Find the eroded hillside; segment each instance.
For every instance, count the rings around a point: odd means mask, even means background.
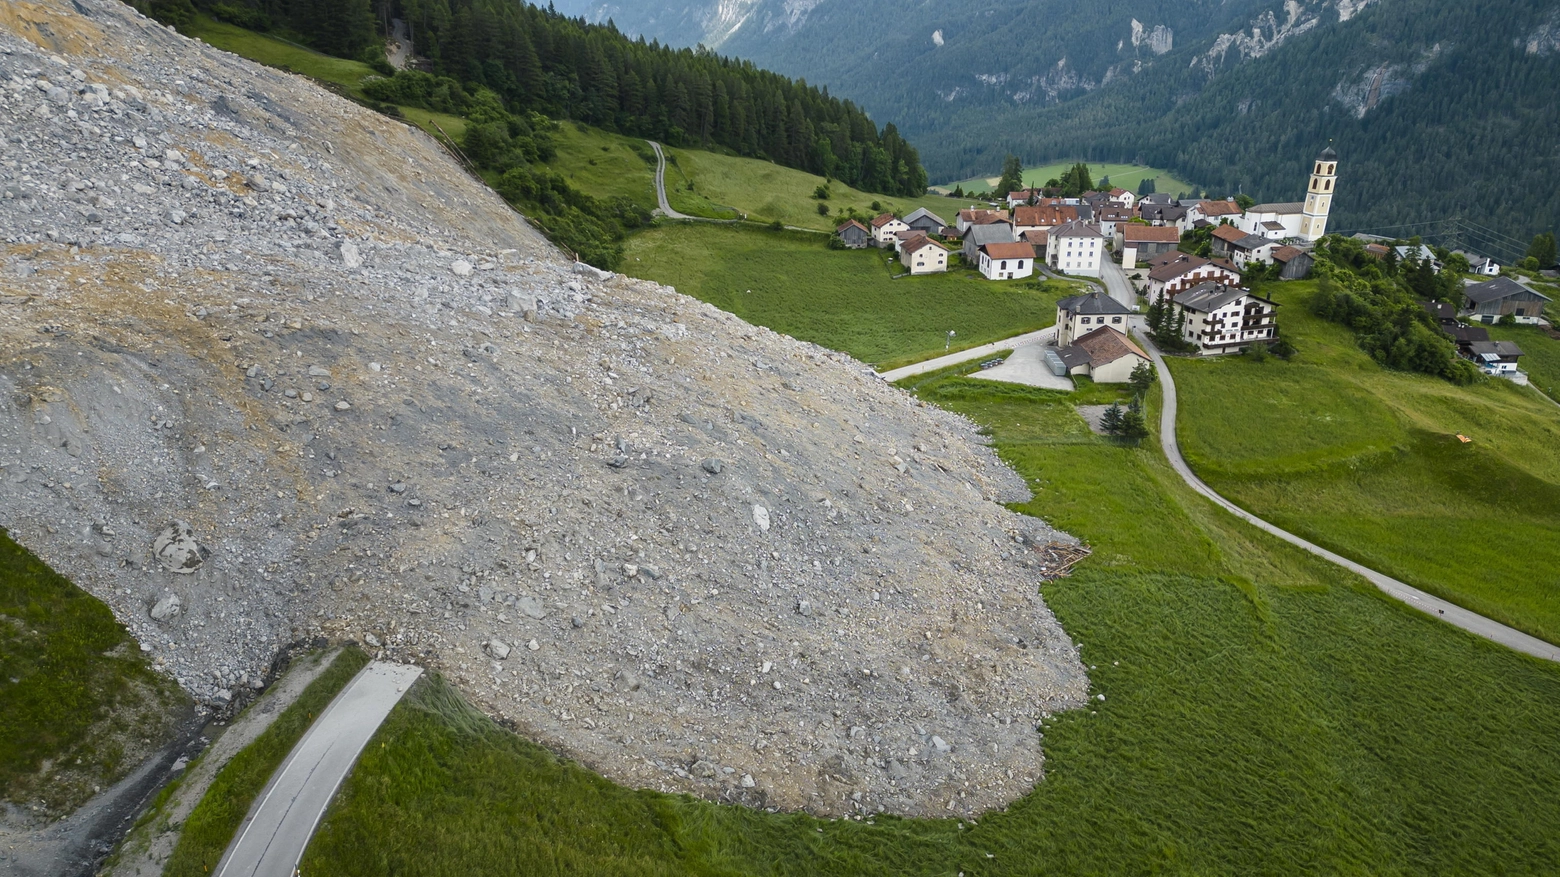
[[[996,504],[1027,493],[963,419],[919,404],[846,357],[769,332],[651,283],[580,272],[422,134],[285,75],[197,45],[109,0],[48,1],[0,7],[0,523],[60,571],[109,604],[165,670],[200,699],[240,698],[283,643],[324,634],[443,671],[488,712],[621,782],[813,812],[975,813],[1021,796],[1041,774],[1035,716],[1081,703],[1088,686],[1074,649],[1036,593],[1050,543],[1068,538]]]

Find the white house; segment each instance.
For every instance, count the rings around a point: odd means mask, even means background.
[[[1134,193],[1118,187],[1110,190],[1109,195],[1109,201],[1114,205],[1125,210],[1130,211],[1134,208],[1137,200]]]
[[[923,234],[904,240],[900,246],[900,260],[912,275],[946,272],[948,264],[948,251],[941,245],[931,240]]]
[[[1500,275],[1501,267],[1495,260],[1487,257],[1480,257],[1475,261],[1471,260],[1471,265],[1473,272],[1484,276],[1495,277]]]
[[[1015,232],[1019,236],[1032,231],[1046,231],[1074,220],[1078,219],[1078,207],[1058,204],[1047,204],[1043,205],[1018,207],[1013,212],[1013,224]]]
[[[1018,279],[1031,276],[1034,270],[1035,253],[1033,247],[1026,242],[984,244],[979,249],[979,272],[989,280]]]
[[[1029,203],[1031,200],[1035,200],[1043,196],[1043,191],[1038,189],[1020,189],[1008,193],[1006,197],[1007,204],[1010,208]]]
[[[1130,210],[1114,206],[1106,206],[1096,211],[1094,221],[1106,239],[1113,239],[1120,225],[1127,223],[1132,219],[1134,214]]]
[[[1088,376],[1097,383],[1125,383],[1129,381],[1134,370],[1140,365],[1152,363],[1149,357],[1119,329],[1107,325],[1098,327],[1078,337],[1067,347],[1047,350],[1045,357],[1054,375],[1081,374]]]
[[[1072,344],[1074,340],[1102,326],[1110,326],[1124,333],[1130,329],[1132,310],[1105,293],[1094,292],[1063,299],[1057,303],[1056,330],[1055,345],[1062,349]]]
[[[870,224],[872,236],[880,247],[892,246],[897,232],[908,230],[909,226],[901,220],[889,213],[884,213],[873,219]]]
[[[1236,224],[1248,234],[1265,236],[1277,239],[1296,238],[1314,242],[1325,234],[1331,199],[1335,193],[1337,153],[1329,146],[1315,159],[1304,202],[1289,202],[1258,204],[1245,211]]]
[[[1049,230],[1047,261],[1052,268],[1065,273],[1082,276],[1099,277],[1101,272],[1101,261],[1104,251],[1104,238],[1095,226],[1075,220]]]
[[[1242,288],[1208,282],[1170,298],[1175,310],[1185,315],[1185,340],[1195,345],[1200,353],[1206,355],[1241,352],[1257,341],[1270,342],[1277,336],[1275,303]]]
[[[1173,296],[1207,282],[1215,282],[1233,286],[1241,285],[1241,277],[1233,264],[1222,260],[1212,260],[1189,254],[1176,252],[1166,254],[1150,263],[1146,293],[1151,301],[1165,295]]]

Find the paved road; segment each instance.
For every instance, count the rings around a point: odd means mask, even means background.
[[[1109,294],[1116,300],[1130,309],[1137,310],[1137,295],[1121,266],[1112,260],[1107,252],[1102,258],[1101,278]]]
[[[1045,351],[1053,348],[1047,343],[1029,343],[1014,348],[1013,353],[1000,365],[973,373],[968,377],[1070,392],[1075,389],[1071,377],[1055,375],[1045,359]]]
[[[373,661],[365,667],[327,707],[277,770],[216,869],[217,877],[292,877],[322,814],[366,743],[422,670],[414,666]]]
[[[412,48],[405,21],[401,19],[394,19],[392,23],[393,27],[393,33],[387,54],[387,61],[395,68],[399,70],[407,69]]]
[[[657,158],[657,167],[654,176],[654,180],[659,207],[664,215],[672,219],[693,219],[697,218],[679,212],[672,209],[666,196],[665,183],[665,174],[667,164],[662,147],[658,142],[649,139],[648,143],[652,146]]]
[[[1163,404],[1160,431],[1164,453],[1174,469],[1191,488],[1232,514],[1265,531],[1365,578],[1382,591],[1407,605],[1492,641],[1543,659],[1560,662],[1560,647],[1536,638],[1415,588],[1341,556],[1267,522],[1233,504],[1206,485],[1188,466],[1180,452],[1176,432],[1177,400],[1174,380],[1159,350],[1148,337],[1140,333],[1138,338],[1155,363],[1163,390]]]
[[[1002,350],[1011,349],[1015,350],[1024,345],[1050,343],[1055,337],[1055,326],[1012,337],[885,372],[878,374],[885,380],[891,382],[987,356]]]

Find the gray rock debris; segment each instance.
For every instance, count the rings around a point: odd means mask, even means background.
[[[754,806],[807,809],[821,815],[920,814],[970,816],[1020,797],[1043,775],[1037,719],[1083,703],[1089,690],[1074,648],[1037,593],[1046,545],[1071,539],[997,504],[1030,498],[966,420],[910,398],[846,356],[782,336],[654,284],[575,266],[417,129],[175,34],[111,0],[34,0],[27,12],[57,33],[77,32],[82,8],[100,37],[64,67],[1,27],[0,73],[0,237],[0,526],[114,610],[161,669],[206,703],[245,695],[284,644],[316,637],[379,643],[374,651],[439,670],[482,709],[619,782]],[[179,614],[149,614],[171,594],[170,570],[178,573]],[[510,648],[497,674],[493,641]]]

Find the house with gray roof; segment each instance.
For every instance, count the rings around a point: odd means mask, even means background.
[[[1057,303],[1056,331],[1056,347],[1064,348],[1072,344],[1073,340],[1102,326],[1108,326],[1125,333],[1131,325],[1132,310],[1107,294],[1100,292],[1093,292],[1063,299]]]
[[[1494,323],[1506,316],[1511,316],[1518,323],[1534,324],[1538,323],[1550,298],[1510,278],[1502,277],[1485,282],[1468,286],[1463,290],[1464,298],[1463,314],[1476,322]]]
[[[912,229],[928,234],[939,234],[943,228],[949,225],[941,217],[925,208],[919,208],[904,217],[903,222]]]
[[[1202,354],[1209,355],[1240,352],[1257,342],[1269,343],[1277,337],[1276,314],[1277,304],[1240,287],[1210,282],[1201,284],[1172,298],[1171,302],[1179,320],[1184,317],[1184,338]]]
[[[1011,223],[1004,221],[996,221],[967,226],[964,231],[961,253],[967,265],[972,266],[978,265],[980,248],[988,244],[1007,243],[1014,243],[1018,241]]]

